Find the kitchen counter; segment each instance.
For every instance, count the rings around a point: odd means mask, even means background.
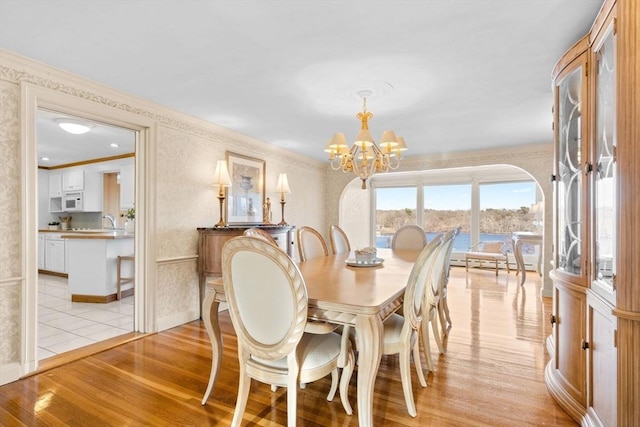
[[[130,256],[134,254],[134,234],[128,234],[124,230],[110,231],[79,231],[67,230],[62,232],[61,236],[67,242],[69,291],[74,302],[91,302],[104,303],[116,300],[117,262],[117,256]],[[133,277],[133,270],[130,262],[125,264],[123,273],[123,277]],[[123,286],[122,291],[133,292],[133,282]]]
[[[121,239],[134,238],[134,233],[128,233],[124,231],[119,230],[117,231],[91,232],[87,232],[77,231],[78,232],[70,231],[71,232],[65,231],[61,233],[61,238],[66,239]]]

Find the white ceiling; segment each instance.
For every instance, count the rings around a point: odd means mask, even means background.
[[[356,94],[359,89],[373,89],[367,108],[375,114],[369,124],[375,139],[387,128],[404,137],[409,148],[406,156],[551,142],[552,102],[550,72],[561,55],[588,31],[602,0],[277,1],[263,0],[229,1],[220,0],[180,1],[176,0],[82,1],[0,0],[0,47],[285,148],[324,161],[323,148],[333,133],[340,130],[353,140],[360,125],[355,116],[363,104]]]

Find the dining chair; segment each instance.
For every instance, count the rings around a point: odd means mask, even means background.
[[[336,225],[331,225],[330,230],[330,241],[333,254],[337,254],[351,251],[350,243],[346,234],[343,229]]]
[[[399,355],[401,380],[408,413],[414,418],[417,414],[413,395],[410,368],[411,355],[412,356],[419,381],[422,387],[427,386],[420,360],[419,335],[423,319],[424,299],[425,286],[431,286],[428,282],[428,273],[431,269],[438,249],[442,244],[442,234],[433,238],[421,251],[412,268],[405,290],[402,308],[402,315],[396,312],[391,314],[383,323],[383,342],[382,355]],[[358,337],[356,332],[356,346],[359,348]]]
[[[401,227],[394,233],[391,245],[392,249],[405,249],[422,250],[427,243],[426,234],[423,228],[417,225],[406,225]]]
[[[420,332],[420,339],[424,352],[428,370],[434,372],[434,367],[431,354],[429,335],[429,329],[431,329],[440,354],[444,354],[445,350],[438,325],[438,322],[442,300],[445,272],[449,251],[449,247],[456,235],[455,229],[445,233],[441,233],[435,237],[443,242],[433,255],[433,260],[426,275],[426,283],[423,303],[424,305],[423,310],[424,316]]]
[[[246,229],[243,233],[244,236],[256,238],[263,240],[279,248],[277,241],[268,233],[261,229],[257,227],[253,227]]]
[[[286,253],[270,244],[258,239],[241,236],[228,241],[222,250],[223,284],[232,323],[237,335],[240,379],[237,401],[231,426],[240,426],[247,403],[252,379],[268,384],[287,387],[287,418],[289,427],[296,426],[297,384],[313,382],[331,374],[332,384],[327,399],[332,401],[339,383],[342,403],[348,414],[352,413],[347,394],[354,363],[353,352],[349,352],[340,381],[338,369],[342,343],[342,337],[333,331],[334,325],[317,322],[307,323],[308,299],[305,282],[297,266]]]
[[[313,228],[308,226],[302,226],[297,231],[297,235],[299,254],[301,262],[306,260],[328,255],[328,250],[325,241],[319,232]]]
[[[451,256],[455,239],[457,238],[461,231],[461,227],[457,227],[452,232],[453,234],[448,243],[445,258],[445,263],[441,285],[442,289],[439,307],[439,318],[443,336],[447,336],[452,326],[452,323],[448,306],[447,291],[451,267]]]

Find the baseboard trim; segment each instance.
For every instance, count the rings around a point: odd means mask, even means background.
[[[89,295],[71,294],[71,300],[73,302],[98,303],[109,303],[117,300],[117,296],[116,293],[103,296],[97,295]],[[121,297],[123,298],[134,295],[134,289],[130,288],[121,292]]]

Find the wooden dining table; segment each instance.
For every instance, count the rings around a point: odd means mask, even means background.
[[[373,426],[373,398],[375,381],[382,354],[383,342],[383,321],[402,305],[404,292],[411,270],[419,252],[415,250],[404,250],[378,249],[378,258],[385,259],[381,265],[370,267],[355,267],[347,265],[346,261],[352,257],[352,252],[311,259],[298,264],[306,284],[308,296],[308,320],[320,320],[336,324],[355,327],[358,337],[357,410],[359,426]],[[212,349],[212,372],[206,395],[211,391],[221,364],[222,356],[222,340],[218,320],[219,302],[225,302],[224,290],[221,278],[207,282],[208,291],[203,302],[203,320],[211,341]]]

